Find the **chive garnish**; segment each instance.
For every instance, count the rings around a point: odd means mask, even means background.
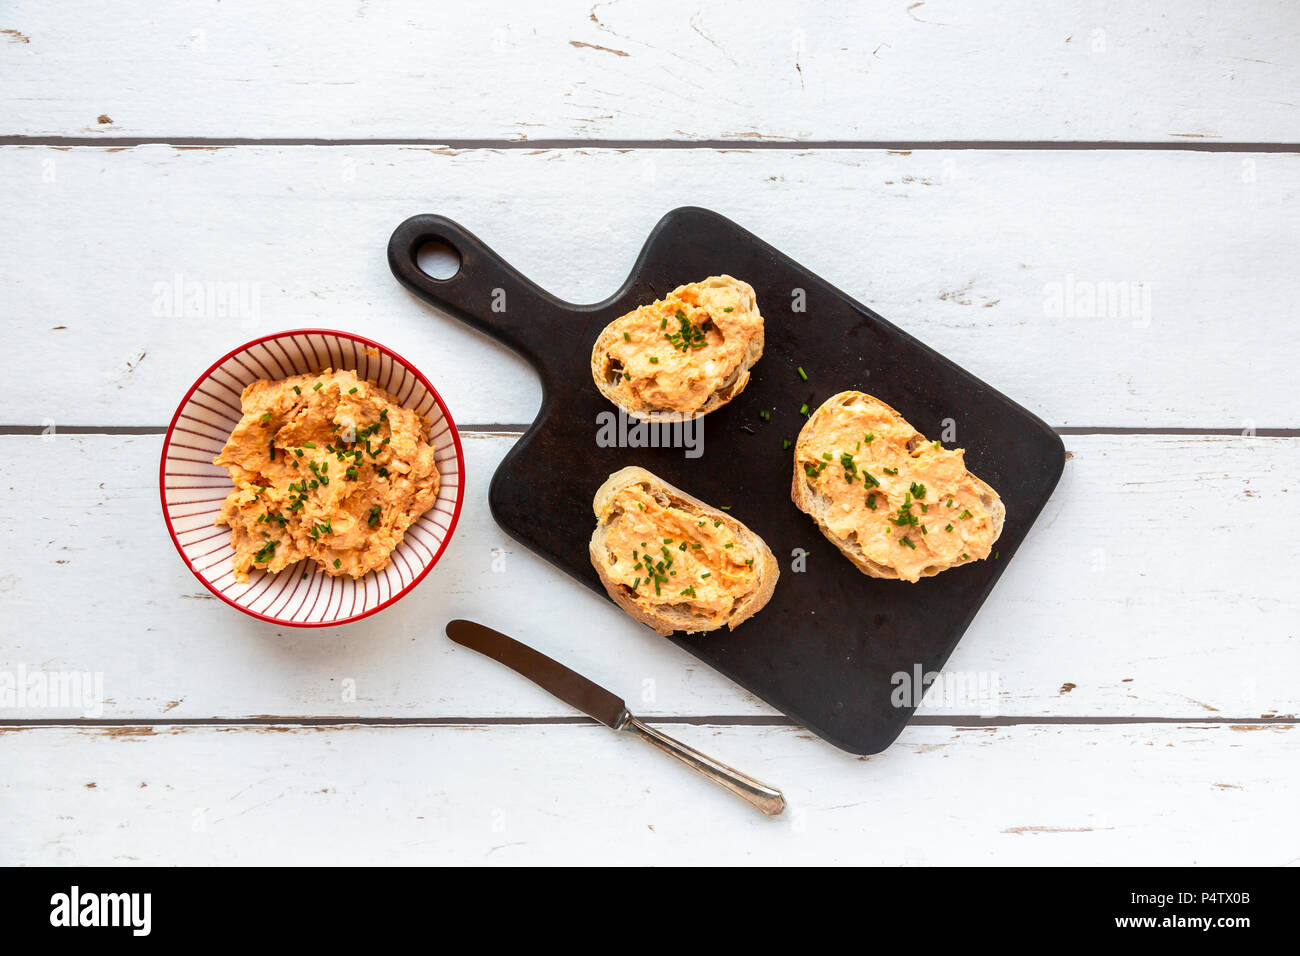
[[[806,373],[802,367],[798,367],[797,371],[800,377],[803,381],[807,381],[808,377]]]

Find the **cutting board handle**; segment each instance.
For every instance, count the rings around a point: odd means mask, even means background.
[[[542,371],[557,335],[564,337],[565,330],[557,327],[561,314],[574,308],[546,292],[512,267],[472,233],[453,220],[439,215],[423,214],[407,219],[394,230],[388,245],[388,261],[394,276],[411,292],[428,303],[509,346]],[[460,258],[459,270],[447,279],[436,279],[422,270],[417,259],[420,249],[427,243],[440,241],[450,247]]]

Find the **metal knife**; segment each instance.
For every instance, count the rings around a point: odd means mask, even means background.
[[[780,814],[786,806],[782,793],[647,726],[629,712],[624,702],[612,693],[543,654],[509,637],[483,625],[465,620],[453,620],[446,627],[447,636],[455,642],[479,652],[509,667],[560,699],[614,730],[629,730],[744,799],[765,814]]]

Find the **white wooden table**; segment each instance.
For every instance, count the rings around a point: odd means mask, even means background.
[[[1300,861],[1297,596],[1300,565],[1300,419],[1295,392],[1300,324],[1300,18],[1287,0],[1229,5],[999,0],[755,8],[747,2],[557,3],[543,21],[534,5],[500,0],[435,8],[414,0],[315,3],[296,12],[247,0],[170,5],[20,0],[0,11],[0,293],[10,355],[0,455],[0,674],[101,673],[104,701],[93,713],[10,697],[0,712],[0,863],[1293,863]],[[949,670],[997,675],[995,713],[927,706],[887,753],[862,760],[834,750],[511,542],[487,515],[487,479],[540,404],[537,381],[518,358],[410,298],[390,276],[383,253],[391,228],[413,212],[456,217],[542,286],[573,301],[602,299],[620,283],[653,222],[679,204],[705,205],[733,218],[1059,427],[1071,456],[1058,491],[949,663]],[[462,520],[444,560],[415,592],[373,619],[335,631],[274,629],[214,601],[177,559],[161,519],[155,478],[163,428],[188,384],[216,357],[263,332],[309,324],[361,331],[406,354],[433,378],[463,429],[470,481]],[[769,820],[642,745],[585,722],[525,681],[445,640],[441,625],[460,615],[511,631],[617,691],[671,733],[786,789],[791,811]],[[169,312],[159,290],[176,283],[244,283],[254,306],[235,317]],[[1102,305],[1053,312],[1054,293],[1102,292]],[[1104,306],[1120,285],[1140,284],[1136,309]]]

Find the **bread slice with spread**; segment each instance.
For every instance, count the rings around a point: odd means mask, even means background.
[[[765,331],[752,286],[724,274],[677,287],[662,299],[642,306],[618,318],[603,329],[593,346],[591,366],[594,382],[603,395],[629,415],[651,421],[670,421],[701,416],[720,407],[745,390],[751,368],[762,355]]]
[[[596,492],[592,505],[598,523],[588,545],[592,563],[610,597],[632,617],[666,635],[675,631],[698,632],[715,630],[725,625],[732,629],[759,611],[771,598],[780,571],[766,543],[738,520],[671,485],[641,467],[627,467],[611,474]]]
[[[929,442],[894,409],[878,399],[858,391],[844,391],[825,401],[805,423],[794,446],[793,503],[812,517],[824,535],[862,571],[872,577],[913,581],[989,557],[1002,530],[1006,508],[993,488],[966,470],[963,450],[943,448],[940,442]]]

